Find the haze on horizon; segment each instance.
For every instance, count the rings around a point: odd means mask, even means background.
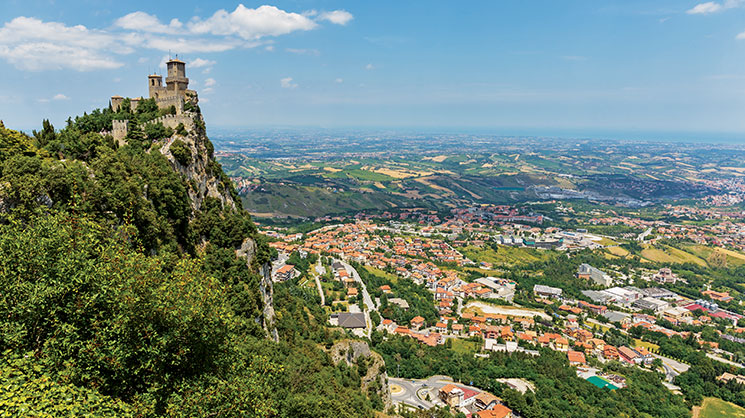
[[[745,1],[632,1],[434,2],[350,2],[346,1],[204,2],[24,1],[10,0],[0,10],[0,117],[8,127],[22,129],[38,128],[43,117],[60,126],[68,117],[106,105],[110,95],[146,96],[146,74],[162,70],[169,52],[186,61],[192,88],[199,90],[201,107],[210,127],[304,126],[343,127],[441,127],[549,134],[553,132],[670,132],[745,138]]]

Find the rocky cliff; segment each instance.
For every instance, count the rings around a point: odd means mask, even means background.
[[[372,351],[367,342],[355,340],[342,340],[334,344],[328,351],[328,352],[335,365],[342,361],[346,362],[350,366],[357,365],[364,373],[360,376],[361,380],[361,388],[363,392],[371,393],[376,392],[380,397],[385,405],[385,409],[391,406],[392,402],[384,359],[377,353]]]
[[[194,113],[194,120],[193,127],[186,126],[181,132],[177,131],[160,146],[160,151],[171,163],[174,169],[187,179],[190,187],[188,191],[193,212],[198,211],[206,197],[216,198],[222,203],[223,207],[236,208],[236,196],[231,195],[229,181],[223,172],[221,167],[214,157],[214,149],[206,134],[203,119],[201,114]],[[183,152],[185,146],[189,153],[190,158],[183,158],[179,152]]]
[[[193,215],[200,210],[206,198],[213,198],[218,200],[224,209],[233,210],[242,210],[240,200],[234,193],[229,179],[224,173],[220,165],[214,158],[214,148],[206,134],[204,121],[201,114],[189,112],[193,119],[192,123],[181,123],[181,129],[177,126],[167,126],[174,129],[174,134],[165,140],[157,149],[169,160],[174,170],[184,177],[189,184],[188,191],[189,199]],[[260,266],[253,265],[257,250],[256,240],[247,237],[236,251],[236,255],[245,259],[248,269],[257,269],[261,279],[259,288],[264,305],[262,316],[256,319],[273,340],[277,341],[278,337],[274,324],[273,289],[271,277],[272,273],[271,265],[267,263]]]

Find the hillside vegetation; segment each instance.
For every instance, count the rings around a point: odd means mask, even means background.
[[[324,318],[317,301],[288,287],[276,286],[274,298],[280,342],[269,341],[262,326],[261,269],[269,261],[269,250],[215,159],[199,113],[192,132],[159,128],[142,130],[137,124],[159,116],[155,103],[147,100],[134,113],[124,104],[118,114],[106,108],[71,120],[59,131],[45,121],[41,130],[30,136],[0,126],[0,352],[1,409],[7,416],[96,416],[249,417],[253,416],[318,417],[373,416],[373,402],[361,389],[358,368],[334,364],[318,344],[331,346],[338,335],[313,318]],[[99,131],[110,129],[113,118],[132,120],[126,143],[120,146]],[[175,139],[188,146],[191,159],[176,157],[164,146]],[[236,250],[252,240],[254,251],[246,258],[236,258]],[[216,192],[205,193],[204,184],[217,184]],[[205,171],[194,170],[194,165],[204,163]]]

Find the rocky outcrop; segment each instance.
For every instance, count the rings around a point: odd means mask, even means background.
[[[191,128],[186,130],[186,135],[175,134],[161,145],[160,151],[171,163],[174,169],[186,178],[189,185],[188,190],[193,213],[199,210],[205,198],[210,197],[218,199],[224,207],[236,208],[236,204],[223,177],[220,167],[214,158],[212,145],[204,132],[204,123],[200,114],[193,114],[195,118]],[[191,162],[185,165],[178,161],[170,150],[175,140],[181,140],[191,152]]]
[[[384,403],[386,411],[392,404],[390,390],[388,383],[388,377],[385,368],[385,363],[383,359],[379,354],[372,351],[367,342],[356,340],[343,340],[334,344],[328,351],[329,354],[335,365],[344,360],[349,366],[358,365],[362,359],[365,363],[367,371],[365,375],[361,377],[361,388],[365,392],[376,389]]]

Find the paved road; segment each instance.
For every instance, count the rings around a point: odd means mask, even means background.
[[[656,358],[662,359],[663,366],[666,376],[666,381],[672,383],[677,376],[682,373],[688,370],[690,366],[684,363],[656,354],[651,354]]]
[[[314,277],[319,293],[321,300],[321,306],[325,306],[325,297],[321,284],[320,279],[320,274],[322,274],[326,271],[325,270],[322,265],[321,262],[320,257],[316,266],[316,271],[319,275],[314,275]]]
[[[740,368],[741,368],[745,367],[745,365],[742,365],[738,363],[723,358],[711,353],[706,353],[706,356],[717,361]]]
[[[363,298],[364,303],[367,305],[368,309],[376,310],[376,306],[373,301],[368,292],[365,284],[361,279],[357,271],[352,266],[342,260],[341,263],[347,270],[351,272],[354,280],[359,283],[362,290]]]
[[[423,398],[426,392],[422,389],[432,390],[441,388],[448,384],[454,383],[458,386],[467,388],[479,392],[483,391],[478,388],[461,383],[454,382],[449,376],[436,375],[425,379],[411,379],[389,378],[389,384],[396,384],[402,388],[403,392],[395,395],[392,393],[393,401],[399,403],[403,403],[421,409],[429,409],[433,407],[435,403],[424,400]],[[430,395],[430,399],[435,399],[437,395]],[[438,404],[442,407],[442,402]],[[418,396],[422,393],[422,397]]]
[[[651,227],[649,228],[637,236],[636,240],[639,241],[644,241],[645,238],[653,232],[653,228]]]
[[[425,400],[421,399],[417,396],[417,391],[423,387],[423,382],[416,380],[392,378],[389,377],[389,384],[396,384],[404,390],[402,392],[397,394],[391,393],[393,401],[397,403],[402,403],[420,409],[429,409],[433,407],[433,404]]]
[[[369,312],[371,310],[377,310],[376,306],[370,296],[368,292],[364,283],[356,270],[352,266],[345,262],[340,260],[340,263],[351,273],[354,280],[359,283],[361,288],[363,297],[363,301],[367,308],[364,311],[366,323],[366,335],[370,336],[372,331],[372,323],[370,319]]]

